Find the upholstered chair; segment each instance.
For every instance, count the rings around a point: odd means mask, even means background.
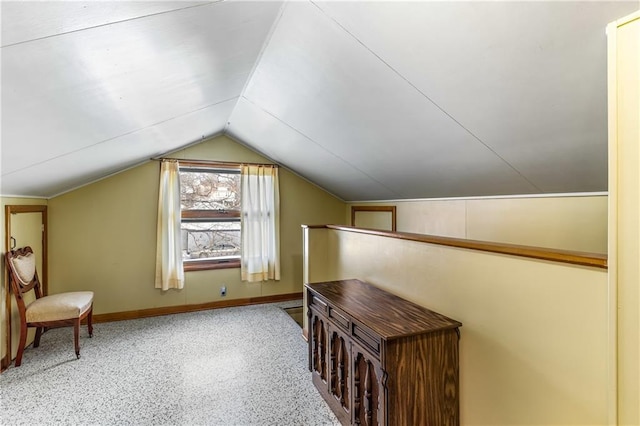
[[[17,355],[15,361],[15,367],[20,366],[26,342],[28,328],[37,328],[33,346],[35,349],[39,346],[41,335],[49,329],[58,327],[73,326],[74,330],[75,353],[78,359],[80,355],[79,338],[80,323],[86,318],[90,338],[93,332],[92,321],[93,299],[94,295],[92,291],[69,292],[46,296],[43,296],[41,286],[36,269],[36,258],[30,246],[6,252],[5,258],[12,290],[16,299],[20,320],[20,337]],[[35,299],[30,303],[26,303],[24,295],[32,289],[35,293]]]

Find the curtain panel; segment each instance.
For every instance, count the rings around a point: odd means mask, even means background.
[[[181,214],[180,191],[179,166],[178,161],[161,161],[161,167],[158,210],[156,264],[155,288],[159,288],[165,291],[169,289],[182,289],[184,285],[184,276],[181,241]]]
[[[280,280],[279,206],[279,189],[278,170],[277,166],[259,165],[243,165],[241,169],[241,195],[242,199],[241,208],[242,213],[241,218],[242,251],[241,262],[241,280],[251,282],[273,280]]]

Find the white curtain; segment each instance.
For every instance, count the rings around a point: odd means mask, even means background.
[[[179,166],[177,161],[162,161],[161,166],[159,198],[158,209],[156,267],[155,288],[160,288],[164,291],[171,289],[182,289],[184,285],[184,277],[181,241],[181,216],[180,193]]]
[[[279,209],[279,193],[278,168],[274,166],[243,165],[241,171],[241,193],[242,201],[241,205],[242,215],[241,223],[242,243],[241,276],[242,280],[252,282],[280,279]]]

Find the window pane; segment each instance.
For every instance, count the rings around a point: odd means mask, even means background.
[[[181,196],[181,204],[183,210],[236,210],[240,209],[240,173],[229,173],[198,171],[181,170],[180,174]]]
[[[194,259],[204,259],[221,258],[233,256],[240,256],[240,221],[218,222],[183,222],[181,226],[182,230],[183,260]]]

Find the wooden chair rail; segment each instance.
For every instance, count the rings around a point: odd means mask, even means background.
[[[607,269],[607,254],[599,254],[519,245],[437,236],[413,233],[380,231],[339,225],[304,225],[310,229],[324,228],[385,237],[432,244],[510,255],[571,264]]]

